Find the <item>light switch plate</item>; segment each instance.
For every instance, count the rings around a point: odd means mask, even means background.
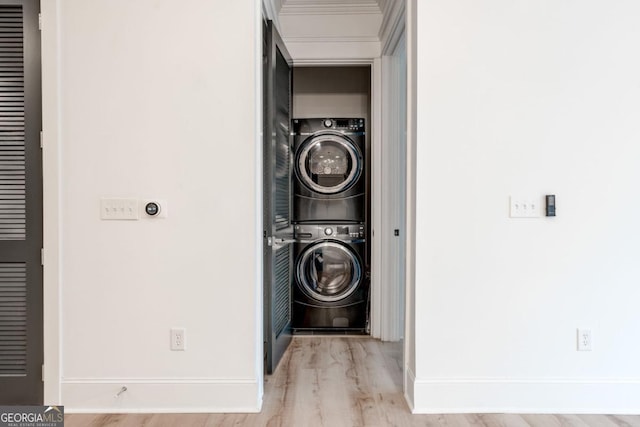
[[[531,218],[540,217],[541,213],[540,211],[541,207],[540,200],[535,198],[527,197],[520,197],[510,196],[510,218]]]
[[[139,220],[139,208],[137,199],[123,198],[113,199],[104,198],[100,200],[100,218],[103,220]]]

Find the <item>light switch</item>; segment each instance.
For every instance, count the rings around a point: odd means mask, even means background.
[[[139,220],[139,208],[137,199],[126,199],[101,199],[100,204],[100,216],[102,220]]]
[[[540,217],[540,202],[537,198],[518,197],[510,196],[510,218],[531,218]]]

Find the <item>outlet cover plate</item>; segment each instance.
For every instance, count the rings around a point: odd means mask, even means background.
[[[577,351],[592,351],[592,333],[590,329],[577,329]]]
[[[170,350],[175,351],[186,351],[186,344],[185,340],[186,336],[186,332],[184,328],[171,328],[170,331]]]

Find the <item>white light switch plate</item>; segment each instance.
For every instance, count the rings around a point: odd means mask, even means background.
[[[510,218],[533,218],[541,216],[541,204],[539,199],[533,198],[522,197],[518,197],[510,196]]]
[[[139,220],[139,208],[137,199],[129,199],[125,198],[119,199],[108,199],[104,198],[100,200],[100,218],[103,220]]]

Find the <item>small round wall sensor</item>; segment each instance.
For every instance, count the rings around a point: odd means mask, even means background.
[[[150,216],[156,216],[160,211],[160,205],[154,202],[150,202],[146,204],[145,209],[146,214]]]

